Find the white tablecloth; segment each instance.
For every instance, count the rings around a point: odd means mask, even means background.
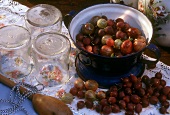
[[[25,6],[11,0],[0,0],[0,27],[6,25],[15,24],[23,26],[25,26],[24,23],[24,17],[26,10],[27,12],[28,7]],[[71,66],[70,72],[71,76],[71,78],[69,81],[59,88],[54,87],[46,88],[41,92],[43,94],[52,96],[58,98],[62,95],[63,92],[68,92],[69,90],[73,85],[74,80],[78,77],[75,71],[74,63],[75,55],[75,49],[73,44],[72,47],[72,53],[70,54]],[[166,80],[168,86],[169,85],[170,87],[170,67],[159,61],[154,69],[145,69],[144,73],[142,74],[146,75],[145,74],[151,77],[155,75],[156,72],[161,71],[163,74],[163,79]],[[68,105],[74,113],[74,115],[88,115],[88,114],[92,115],[96,115],[99,114],[94,111],[86,108],[77,111],[76,107],[76,103],[78,100],[79,99],[75,98],[71,105]],[[151,105],[147,108],[143,109],[141,114],[139,115],[159,115],[158,108],[159,108],[159,104],[154,106],[152,105]],[[0,82],[0,90],[1,88],[0,95],[0,99],[5,99],[9,98],[10,89],[2,84]],[[26,100],[23,104],[23,105],[29,113],[31,115],[36,115],[36,113],[33,108],[31,102],[28,100]],[[23,80],[27,83],[34,85],[38,84],[36,80],[35,79],[34,72],[26,78]],[[62,33],[68,37],[69,37],[68,32],[63,23]],[[4,107],[8,107],[10,105],[6,105],[0,104],[0,110],[4,108]],[[12,115],[23,115],[25,114],[21,111],[14,114]],[[115,114],[116,115],[120,115],[124,114],[124,111],[120,112],[121,113]],[[146,58],[151,59],[151,58],[145,55],[142,55]],[[168,110],[170,113],[170,108]],[[101,90],[103,89],[99,89],[97,90]],[[115,115],[113,114],[113,113],[111,115]]]

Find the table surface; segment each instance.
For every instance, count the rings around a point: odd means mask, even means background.
[[[55,6],[59,9],[60,9],[63,15],[63,16],[67,14],[68,13],[73,10],[77,12],[87,7],[95,4],[104,3],[109,3],[109,0],[77,0],[79,1],[71,0],[14,0],[20,3],[29,7],[31,7],[38,4],[43,3],[50,4]],[[164,63],[169,66],[170,66],[170,47],[163,47],[158,45],[153,41],[152,42],[156,45],[157,45],[160,50],[161,52],[161,56],[160,61]],[[144,53],[149,56],[152,57],[154,57],[154,54],[149,51],[145,51]]]

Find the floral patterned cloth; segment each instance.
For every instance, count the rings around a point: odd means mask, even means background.
[[[15,2],[11,0],[0,0],[0,27],[4,26],[5,25],[15,24],[23,26],[25,26],[24,21],[24,17],[25,13],[28,9],[28,7],[22,5],[17,2]],[[47,87],[40,93],[47,95],[54,96],[52,97],[60,98],[65,92],[69,92],[69,90],[72,86],[73,87],[75,79],[79,78],[78,77],[76,73],[74,64],[77,51],[74,45],[72,43],[72,50],[70,54],[70,79],[64,84],[59,87]],[[143,75],[147,75],[151,77],[155,75],[155,73],[161,71],[163,74],[163,79],[168,83],[166,84],[170,86],[170,66],[166,65],[163,63],[159,61],[154,69],[145,69]],[[77,99],[75,96],[75,98],[71,104],[72,105],[68,104],[68,105],[71,109],[73,111],[74,115],[88,115],[86,114],[95,115],[99,115],[94,110],[86,109],[86,108],[79,110],[77,110],[76,103],[81,99]],[[156,106],[151,105],[148,107],[143,109],[140,115],[159,115],[158,109],[160,105],[160,104],[154,105]],[[32,85],[37,85],[38,83],[35,78],[35,72],[33,69],[33,72],[28,76],[21,81],[28,83]],[[63,23],[62,32],[63,34],[70,38],[68,31],[64,25]],[[124,114],[124,111],[121,111],[121,112],[117,114],[113,114],[113,113],[110,115],[120,115]],[[144,58],[152,60],[153,59],[145,55],[144,56],[143,54]],[[101,90],[107,90],[105,89],[98,89],[98,91]],[[168,112],[170,112],[170,108],[169,107]],[[14,82],[18,82],[17,80]]]

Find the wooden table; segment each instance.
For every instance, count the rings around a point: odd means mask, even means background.
[[[74,10],[78,12],[79,11],[87,7],[95,4],[104,3],[109,3],[109,0],[14,0],[17,1],[20,3],[29,7],[31,7],[37,4],[43,3],[50,4],[55,6],[59,9],[60,9],[63,15],[63,16],[70,12],[70,11]],[[170,66],[170,46],[169,48],[165,47],[162,47],[158,45],[155,43],[159,48],[161,52],[161,56],[160,61],[161,61],[166,64]],[[154,56],[151,52],[147,51],[145,51],[145,54],[151,57],[155,57]]]

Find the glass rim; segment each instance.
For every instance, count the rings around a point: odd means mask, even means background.
[[[7,45],[0,43],[0,48],[8,50],[9,48],[9,50],[13,50],[22,48],[26,46],[30,43],[31,43],[31,35],[29,31],[27,31],[29,30],[24,27],[19,25],[7,25],[0,28],[0,30],[1,30],[5,28],[11,27],[14,26],[12,27],[17,27],[22,29],[26,32],[28,33],[29,37],[27,40],[23,40],[22,42],[18,42],[14,44],[7,44]]]
[[[66,51],[69,53],[71,49],[71,43],[69,39],[67,39],[69,38],[64,35],[56,32],[46,32],[44,33],[43,33],[39,35],[34,39],[33,38],[32,47],[33,51],[35,52],[39,55],[41,55],[46,58],[54,58],[58,56],[61,56],[59,55]],[[66,48],[58,53],[53,54],[55,55],[48,55],[43,53],[39,51],[35,45],[37,43],[35,43],[37,39],[45,35],[51,35],[49,34],[58,35],[62,37],[66,40],[69,45],[70,46],[64,47]]]
[[[30,8],[26,11],[25,17],[25,21],[27,21],[30,25],[38,27],[45,27],[54,25],[61,20],[59,19],[62,18],[62,15],[61,11],[56,7],[52,5],[48,4],[39,4],[37,5],[36,5]],[[55,21],[53,23],[47,24],[43,24],[43,25],[35,23],[36,22],[33,22],[30,20],[28,15],[30,11],[34,8],[38,7],[39,6],[45,6],[43,5],[49,6],[55,9],[56,11],[57,9],[57,11],[60,15],[61,17],[60,17]]]

